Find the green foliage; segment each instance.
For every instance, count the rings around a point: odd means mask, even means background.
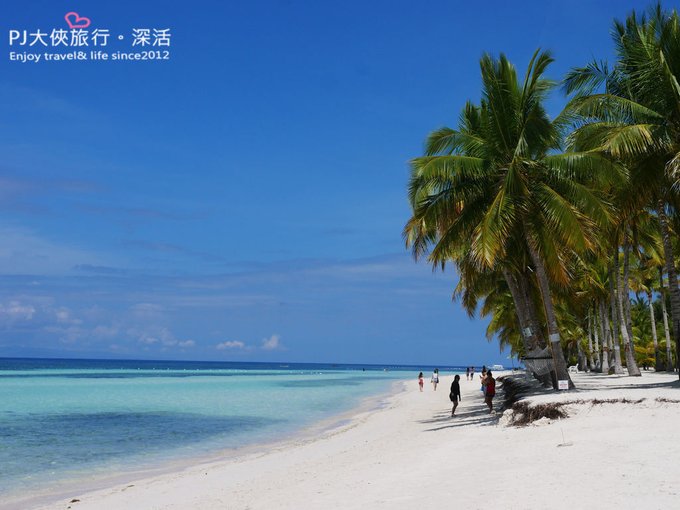
[[[521,356],[527,348],[517,317],[521,307],[534,308],[544,338],[546,320],[535,275],[537,254],[548,274],[563,346],[572,357],[588,350],[588,318],[597,317],[602,303],[609,305],[612,256],[624,245],[630,248],[629,288],[636,296],[629,308],[637,362],[654,366],[652,323],[647,299],[657,300],[653,305],[660,354],[665,362],[665,337],[658,300],[669,298],[659,293],[659,272],[665,261],[657,213],[660,204],[680,230],[680,199],[676,191],[680,190],[680,18],[675,10],[667,12],[658,4],[640,16],[634,12],[623,22],[614,22],[613,38],[616,52],[614,62],[593,61],[568,73],[561,86],[571,98],[560,116],[551,120],[544,107],[545,100],[558,84],[544,76],[553,59],[549,52],[536,50],[522,78],[503,53],[498,58],[485,54],[480,61],[482,89],[478,103],[466,101],[455,128],[441,127],[427,137],[423,156],[412,159],[408,193],[412,214],[403,231],[405,241],[416,259],[426,258],[435,269],[453,263],[461,277],[453,294],[471,316],[478,313],[489,320],[487,335]],[[511,282],[525,282],[520,300]],[[599,317],[590,327],[600,328]]]

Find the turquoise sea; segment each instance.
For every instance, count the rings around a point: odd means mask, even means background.
[[[428,375],[433,367],[409,367],[361,365],[287,364],[150,361],[0,359],[0,495],[12,496],[30,491],[49,492],[70,483],[88,483],[115,474],[154,468],[183,459],[206,458],[219,452],[228,455],[230,450],[279,440],[292,436],[313,423],[330,419],[356,407],[368,397],[387,394],[395,381],[416,377],[420,369]],[[456,367],[439,367],[443,373],[461,370]]]

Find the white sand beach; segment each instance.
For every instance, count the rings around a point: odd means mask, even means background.
[[[576,509],[591,505],[601,508],[676,508],[680,491],[680,475],[677,468],[680,451],[680,388],[676,375],[644,372],[642,378],[580,374],[573,376],[579,390],[557,394],[551,392],[527,398],[528,402],[584,401],[565,406],[568,418],[555,421],[544,419],[524,427],[507,426],[508,415],[490,415],[484,406],[478,383],[461,380],[462,401],[453,419],[447,393],[452,378],[448,375],[435,393],[429,383],[421,394],[414,379],[403,383],[404,390],[389,398],[383,408],[355,415],[350,422],[312,439],[290,441],[263,453],[250,453],[237,458],[197,465],[178,472],[137,480],[89,493],[77,493],[43,508],[66,510],[143,509],[395,509],[434,508]],[[612,400],[623,398],[642,401],[635,403],[609,402],[593,405],[591,399]],[[501,390],[496,403],[502,404]]]

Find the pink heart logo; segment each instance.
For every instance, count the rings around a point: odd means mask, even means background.
[[[80,15],[75,12],[68,12],[64,17],[70,29],[86,28],[90,26],[91,22],[90,18],[78,16]]]

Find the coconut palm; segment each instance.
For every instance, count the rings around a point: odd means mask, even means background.
[[[623,23],[615,21],[613,35],[616,48],[616,62],[610,69],[604,64],[593,63],[571,72],[566,81],[566,90],[577,95],[569,104],[569,112],[577,117],[570,118],[580,124],[576,135],[607,154],[627,164],[630,168],[632,181],[645,184],[636,188],[654,210],[661,229],[664,250],[665,268],[668,275],[672,318],[676,347],[680,347],[680,294],[671,239],[670,214],[669,204],[673,203],[675,191],[672,184],[678,182],[680,170],[680,19],[676,11],[666,12],[658,5],[639,18],[634,11]]]
[[[609,324],[607,320],[606,328],[600,312],[601,304],[606,302],[609,297],[607,278],[608,273],[604,261],[592,253],[589,257],[580,257],[572,271],[574,275],[572,284],[567,291],[562,294],[561,299],[571,301],[569,308],[573,310],[580,308],[580,314],[585,324],[588,335],[588,350],[587,354],[590,360],[591,370],[609,372]]]
[[[644,367],[645,369],[650,366],[656,366],[660,363],[660,359],[658,355],[658,344],[654,335],[655,323],[654,316],[649,313],[649,302],[636,296],[632,301],[631,305],[634,325],[633,330],[636,339],[635,352],[636,361]],[[649,342],[651,338],[654,342]]]
[[[633,278],[631,278],[631,290],[637,294],[644,293],[647,299],[646,304],[650,318],[649,320],[654,350],[654,366],[656,371],[661,371],[665,368],[662,366],[653,301],[655,289],[658,282],[658,272],[663,263],[663,258],[660,235],[657,223],[653,221],[650,215],[642,216],[636,238],[640,240],[633,268]]]
[[[526,258],[541,299],[558,379],[569,379],[551,287],[565,286],[571,281],[567,262],[572,254],[586,252],[596,246],[596,224],[609,222],[609,212],[598,190],[606,188],[618,168],[597,152],[554,153],[560,146],[560,130],[547,115],[542,103],[555,84],[542,76],[552,60],[550,53],[537,51],[532,58],[524,79],[519,81],[514,67],[503,54],[497,59],[486,54],[480,61],[483,89],[480,105],[468,103],[462,112],[458,129],[442,128],[432,133],[428,139],[425,156],[413,159],[409,193],[413,215],[405,227],[406,242],[417,258],[429,251],[430,260],[434,265],[461,258],[463,244],[468,251],[469,260],[481,271],[502,271],[507,282],[525,274],[514,262]],[[516,307],[521,301],[513,297]]]
[[[656,267],[651,266],[638,268],[638,277],[633,279],[633,284],[631,287],[634,292],[644,292],[646,296],[647,300],[645,304],[647,308],[649,316],[649,323],[653,342],[654,366],[656,371],[662,371],[663,367],[661,363],[661,355],[659,349],[659,345],[654,308],[653,301],[654,285],[656,282]]]
[[[673,361],[671,349],[671,345],[670,330],[668,322],[668,316],[666,303],[667,297],[666,288],[664,284],[663,270],[659,267],[659,278],[661,298],[660,297],[661,311],[663,321],[665,337],[666,357],[666,371],[673,371]],[[678,352],[677,348],[675,352]]]

